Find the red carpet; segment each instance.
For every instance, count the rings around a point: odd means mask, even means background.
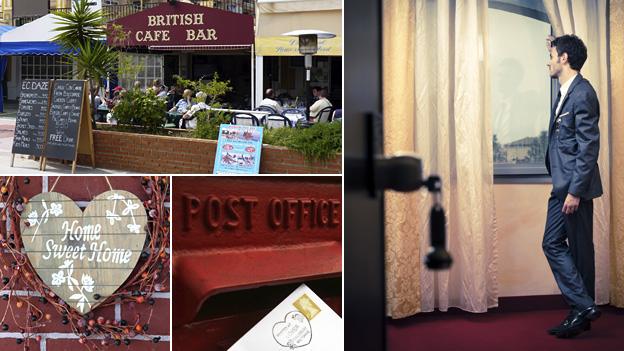
[[[561,322],[568,312],[558,296],[552,304],[553,297],[500,299],[499,308],[491,309],[489,313],[475,314],[453,309],[449,312],[422,313],[405,319],[388,321],[388,351],[414,350],[431,351],[485,351],[490,350],[517,351],[624,351],[624,309],[619,309],[609,306],[601,306],[602,317],[592,324],[592,330],[585,332],[573,339],[558,339],[545,333],[547,329]]]

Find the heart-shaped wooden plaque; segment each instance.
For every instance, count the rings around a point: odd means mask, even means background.
[[[81,313],[86,314],[118,289],[128,277],[135,267],[145,243],[147,227],[147,217],[142,203],[134,194],[119,190],[112,190],[100,194],[91,201],[83,212],[72,199],[60,193],[50,192],[36,195],[25,205],[21,216],[21,234],[24,248],[39,277],[61,298],[69,305]]]

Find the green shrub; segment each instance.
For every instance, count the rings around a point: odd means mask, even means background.
[[[230,124],[231,118],[228,113],[221,111],[213,111],[203,110],[195,113],[197,120],[197,126],[194,132],[194,136],[198,138],[207,139],[217,140],[219,135],[219,129],[221,124]]]
[[[221,81],[219,75],[215,72],[212,79],[204,83],[204,76],[200,77],[200,79],[196,81],[189,80],[177,75],[173,76],[177,85],[183,88],[187,88],[197,92],[201,91],[207,94],[209,98],[206,103],[211,106],[215,105],[220,100],[218,99],[234,89],[230,85],[230,80]]]
[[[327,160],[335,156],[341,151],[342,143],[342,123],[319,123],[307,128],[291,128],[269,129],[264,129],[263,143],[280,146],[284,146],[301,153],[309,160]]]
[[[115,106],[113,114],[119,124],[139,126],[143,127],[151,131],[155,131],[161,128],[165,120],[166,106],[165,101],[157,97],[154,92],[150,90],[146,92],[138,90],[125,91],[123,96],[119,103]]]
[[[317,160],[322,161],[330,159],[340,153],[342,148],[342,123],[319,123],[307,128],[292,128],[264,129],[263,139],[263,143],[278,146],[283,146],[301,153],[309,160]],[[231,118],[227,112],[218,111],[201,111],[196,113],[197,117],[197,127],[193,133],[193,137],[205,139],[218,140],[220,124],[230,124]]]

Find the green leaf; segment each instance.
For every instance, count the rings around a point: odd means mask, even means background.
[[[105,39],[105,33],[104,29],[105,21],[100,10],[94,10],[89,6],[90,0],[78,0],[73,2],[72,12],[53,12],[59,20],[55,23],[60,26],[54,29],[54,30],[60,33],[52,40],[69,49],[76,49],[80,46],[90,41],[99,41]]]

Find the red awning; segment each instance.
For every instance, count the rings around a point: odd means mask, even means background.
[[[108,24],[108,33],[107,41],[110,45],[118,47],[146,47],[157,50],[200,50],[208,50],[212,47],[216,50],[224,50],[224,48],[249,48],[254,42],[253,17],[249,15],[239,14],[203,6],[178,2],[174,4],[164,3],[160,5],[113,21]]]

